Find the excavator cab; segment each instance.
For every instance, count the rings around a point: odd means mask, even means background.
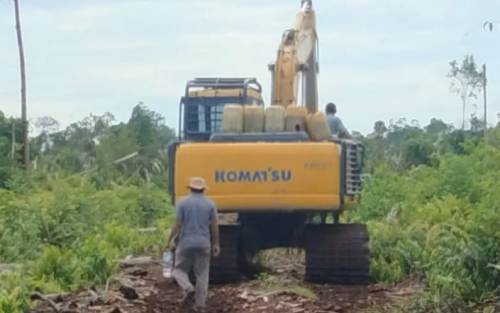
[[[188,82],[185,91],[185,96],[181,98],[179,114],[179,127],[182,141],[208,141],[213,133],[220,132],[222,127],[223,113],[225,104],[259,105],[263,105],[262,94],[261,96],[262,88],[255,78],[197,78]]]

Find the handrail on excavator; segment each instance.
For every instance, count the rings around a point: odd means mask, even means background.
[[[202,88],[225,89],[244,89],[244,95],[246,95],[247,91],[250,86],[254,87],[259,93],[262,91],[262,87],[256,78],[221,78],[207,77],[205,78],[196,78],[192,80],[187,83],[185,93],[186,97],[190,96],[189,95],[190,89],[195,88]]]

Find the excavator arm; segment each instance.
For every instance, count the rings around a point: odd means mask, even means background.
[[[283,35],[277,55],[277,59],[275,63],[270,66],[273,84],[272,93],[272,104],[286,107],[290,105],[305,105],[309,113],[317,113],[318,105],[317,75],[319,71],[318,60],[318,52],[317,48],[318,38],[316,30],[316,20],[315,13],[312,6],[312,0],[302,0],[301,10],[297,15],[295,25],[293,29],[286,30]]]

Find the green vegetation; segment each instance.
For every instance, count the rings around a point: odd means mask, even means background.
[[[0,263],[17,264],[17,270],[0,273],[0,312],[22,312],[30,306],[30,294],[35,290],[52,293],[75,290],[82,287],[104,286],[115,271],[120,260],[126,256],[147,253],[159,253],[159,247],[164,243],[165,233],[172,220],[173,210],[166,189],[166,146],[174,138],[174,132],[162,123],[162,117],[139,104],[134,110],[129,122],[111,126],[112,116],[108,114],[99,117],[91,116],[61,131],[57,131],[57,122],[49,118],[41,119],[38,124],[41,134],[32,140],[32,152],[33,166],[27,173],[16,166],[22,162],[19,122],[0,113]],[[155,231],[143,232],[143,228],[151,228]]]
[[[10,191],[0,191],[0,261],[21,264],[21,270],[1,274],[0,291],[3,306],[11,306],[25,309],[27,304],[25,298],[31,290],[38,289],[50,293],[74,290],[82,286],[103,286],[115,270],[119,260],[130,254],[136,255],[146,252],[159,252],[158,248],[163,243],[167,227],[171,221],[172,212],[167,195],[158,187],[148,184],[141,186],[114,186],[100,191],[86,178],[52,180],[46,190],[31,190],[28,195],[20,195]],[[156,226],[155,232],[141,233],[139,228]]]
[[[375,133],[364,139],[367,149],[367,165],[371,173],[365,186],[361,206],[349,218],[368,223],[371,235],[372,263],[372,274],[375,281],[397,282],[411,275],[422,275],[428,288],[413,309],[427,311],[442,308],[462,308],[473,303],[478,303],[499,295],[500,275],[500,196],[498,185],[500,181],[500,127],[489,129],[485,136],[482,130],[473,129],[469,131],[456,130],[440,121],[433,120],[429,126],[422,128],[401,122],[388,128],[378,121]]]
[[[129,254],[158,253],[173,214],[166,188],[167,143],[175,138],[173,130],[164,125],[161,117],[141,104],[136,107],[128,123],[114,124],[112,115],[90,116],[60,132],[56,121],[50,118],[41,119],[36,125],[40,134],[32,140],[32,168],[28,171],[21,170],[21,122],[0,113],[0,263],[19,265],[15,270],[0,274],[0,312],[21,312],[30,306],[29,296],[33,290],[52,293],[74,290],[86,286],[104,286],[115,271],[119,260]],[[361,206],[346,218],[367,223],[371,232],[372,276],[376,282],[397,282],[411,276],[422,277],[428,287],[409,310],[420,311],[444,310],[473,305],[500,296],[500,194],[497,186],[500,181],[500,126],[486,130],[480,120],[472,117],[469,130],[458,130],[435,118],[425,127],[402,120],[387,126],[382,122],[375,123],[374,133],[361,138],[366,146],[365,168],[367,176]],[[267,288],[283,287],[268,276],[261,276],[257,283]],[[154,232],[142,232],[141,228],[156,227]],[[298,288],[288,291],[300,294],[308,291]]]

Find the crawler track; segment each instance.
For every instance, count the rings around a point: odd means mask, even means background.
[[[242,276],[239,270],[238,259],[239,225],[220,225],[220,235],[221,255],[216,258],[212,258],[210,272],[210,282],[218,284],[236,282],[240,280]]]
[[[370,254],[368,246],[369,241],[369,237],[366,225],[356,224],[324,224],[322,225],[308,225],[305,231],[306,267],[305,279],[310,282],[322,283],[345,284],[369,284],[369,264]]]

